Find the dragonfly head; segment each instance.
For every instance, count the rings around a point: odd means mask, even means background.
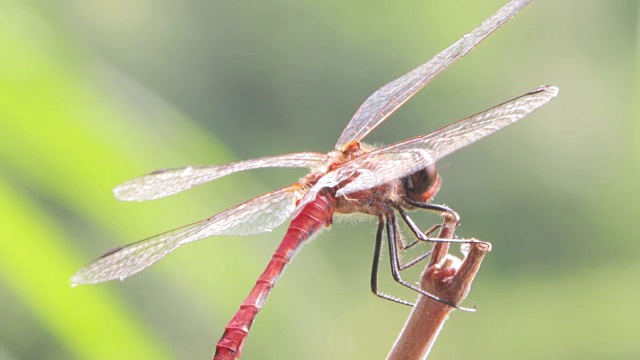
[[[405,196],[410,200],[423,203],[430,201],[436,194],[440,188],[441,180],[437,172],[435,163],[432,164],[423,169],[418,171],[403,178]]]

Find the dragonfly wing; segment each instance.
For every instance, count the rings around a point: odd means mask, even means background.
[[[518,121],[539,107],[545,104],[558,94],[559,89],[554,86],[543,86],[538,89],[442,128],[426,135],[413,138],[375,150],[345,163],[344,167],[354,167],[359,166],[369,172],[368,176],[361,178],[356,178],[339,191],[336,195],[347,195],[354,192],[378,186],[413,173],[430,165],[449,154]]]
[[[434,161],[429,152],[419,149],[410,149],[405,151],[387,151],[383,155],[369,158],[365,156],[359,164],[358,176],[353,177],[351,181],[337,191],[335,196],[345,196],[358,191],[368,189],[388,183],[403,176],[416,172],[424,168]]]
[[[177,193],[188,189],[194,186],[240,171],[269,167],[304,167],[308,168],[316,166],[325,162],[327,155],[319,153],[306,152],[267,157],[233,163],[225,165],[199,166],[191,166],[180,168],[159,170],[123,183],[114,189],[114,194],[118,199],[126,201],[140,201],[156,199]]]
[[[397,151],[419,148],[431,151],[433,160],[437,161],[449,154],[516,122],[543,105],[558,95],[559,91],[558,87],[546,85],[513,99],[454,123],[432,133],[393,145],[389,146],[390,150]]]
[[[345,151],[355,143],[361,140],[427,84],[454,62],[465,55],[489,35],[517,13],[531,1],[529,0],[513,1],[503,7],[474,30],[440,53],[427,62],[401,77],[389,83],[378,90],[373,94],[361,105],[344,130],[335,146],[337,150]]]
[[[146,268],[177,248],[181,245],[214,235],[242,235],[266,232],[283,223],[295,210],[297,201],[303,196],[304,192],[299,184],[294,184],[251,200],[204,220],[122,247],[111,250],[93,262],[78,271],[71,279],[72,285],[91,284],[116,279],[121,280]]]

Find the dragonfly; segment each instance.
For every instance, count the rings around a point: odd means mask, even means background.
[[[253,322],[278,278],[299,248],[319,230],[331,225],[334,214],[361,213],[375,217],[378,221],[370,289],[378,296],[409,305],[410,303],[378,291],[377,276],[379,262],[385,236],[390,255],[392,276],[398,283],[439,301],[444,301],[403,279],[400,272],[409,265],[402,263],[400,253],[412,245],[405,241],[399,229],[400,218],[419,241],[437,241],[421,231],[407,212],[422,209],[459,216],[451,208],[431,202],[441,186],[441,179],[437,171],[436,162],[449,154],[518,121],[556,96],[559,88],[546,85],[435,131],[376,149],[362,142],[365,137],[447,67],[470,51],[480,42],[514,15],[531,0],[514,0],[499,10],[474,30],[427,62],[377,90],[358,109],[340,136],[333,150],[328,153],[304,152],[265,157],[223,165],[197,166],[159,170],[126,182],[114,189],[115,197],[125,201],[144,201],[168,196],[233,173],[260,168],[309,168],[310,172],[295,183],[252,199],[204,220],[157,235],[138,242],[111,250],[77,272],[71,279],[73,285],[98,283],[116,279],[122,280],[146,268],[181,246],[207,237],[226,235],[246,235],[267,232],[292,218],[284,237],[271,259],[237,312],[226,326],[223,335],[217,344],[214,360],[238,359]]]

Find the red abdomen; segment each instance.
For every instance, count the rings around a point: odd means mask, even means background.
[[[282,241],[276,250],[267,266],[246,298],[232,319],[226,325],[224,334],[216,345],[216,351],[213,360],[234,360],[240,357],[243,344],[247,336],[255,317],[262,307],[269,293],[285,267],[302,244],[313,235],[316,231],[324,226],[330,226],[336,202],[334,195],[322,190],[318,195],[315,200],[307,204],[292,221]]]

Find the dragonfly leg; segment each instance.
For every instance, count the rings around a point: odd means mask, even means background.
[[[420,231],[413,221],[404,210],[401,206],[394,207],[402,216],[404,220],[408,225],[416,237],[412,242],[407,243],[404,237],[399,237],[399,246],[401,250],[405,251],[410,249],[420,243],[428,240],[426,239],[431,239],[431,235],[433,234],[443,226],[443,224],[436,224],[432,226],[424,232]],[[424,259],[428,254],[423,256]],[[456,221],[458,219],[456,216]]]
[[[430,237],[430,235],[438,229],[442,227],[442,223],[429,228],[426,232],[422,232],[416,224],[402,208],[397,208],[397,209],[404,221],[412,232],[417,238],[417,242],[421,241],[426,242],[436,242],[459,243],[468,244],[476,241],[465,239],[443,239],[435,237]],[[424,209],[447,213],[451,214],[455,219],[457,226],[460,222],[460,217],[454,210],[444,205],[424,203],[417,202],[407,199],[411,205]],[[411,242],[410,246],[414,246],[416,244]]]
[[[458,226],[461,219],[458,213],[449,207],[445,205],[428,203],[415,201],[408,198],[403,199],[409,204],[420,209],[429,210],[442,213],[445,212],[451,214],[455,219]]]
[[[398,244],[398,251],[406,251],[420,243],[429,242],[441,242],[445,241],[450,242],[459,242],[454,239],[454,241],[448,241],[452,239],[440,239],[436,237],[431,237],[436,231],[442,228],[443,224],[435,224],[424,232],[420,231],[415,223],[402,208],[398,207],[396,210],[400,213],[403,219],[415,236],[415,240],[409,243],[404,242],[404,237],[398,236],[399,239]],[[408,262],[404,263],[400,260],[399,267],[402,272],[403,271],[415,265],[431,255],[433,251],[427,251]]]
[[[375,245],[370,284],[371,286],[371,291],[377,296],[384,299],[399,303],[405,305],[412,306],[415,305],[409,302],[378,291],[378,282],[379,264],[381,255],[383,238],[384,230],[385,226],[385,222],[384,218],[380,214],[378,221],[378,228],[377,228]]]
[[[405,222],[412,221],[410,227],[412,232],[417,237],[411,242],[407,243],[404,237],[401,238],[399,242],[399,247],[404,251],[408,250],[420,243],[426,241],[423,237],[429,238],[433,234],[442,227],[442,224],[436,224],[428,229],[423,233],[419,231],[420,234],[424,234],[424,236],[417,235],[415,230],[417,227],[404,211],[400,208],[396,209],[400,212]],[[411,226],[415,226],[415,228]]]
[[[392,209],[388,209],[385,215],[386,221],[387,234],[390,256],[391,270],[392,276],[396,282],[425,296],[455,308],[460,309],[457,305],[449,302],[421,289],[415,285],[403,280],[400,274],[401,270],[401,262],[398,250],[398,235],[399,231],[396,217]]]

